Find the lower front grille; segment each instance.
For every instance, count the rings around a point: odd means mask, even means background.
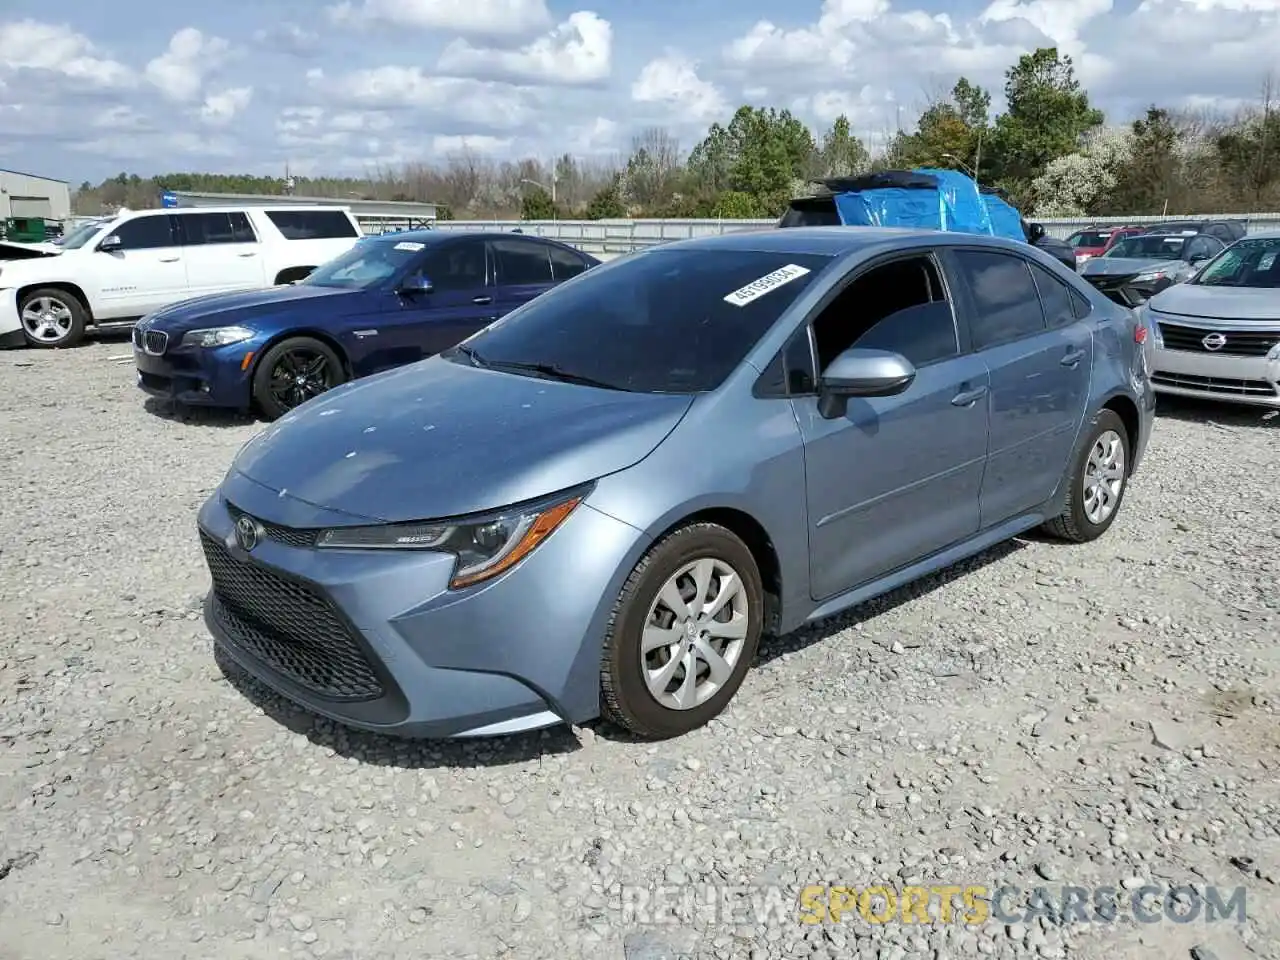
[[[201,541],[213,582],[213,614],[230,641],[293,682],[331,701],[358,701],[378,699],[385,691],[352,628],[329,600],[315,588],[273,572],[253,562],[237,560],[222,543],[201,531]]]
[[[1275,387],[1267,381],[1202,376],[1177,373],[1156,372],[1151,378],[1153,383],[1159,386],[1166,386],[1212,393],[1256,397],[1275,398],[1279,396]]]

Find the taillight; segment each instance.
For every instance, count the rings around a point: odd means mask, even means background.
[[[1140,345],[1146,342],[1148,335],[1148,331],[1146,326],[1140,319],[1134,330],[1134,342]]]

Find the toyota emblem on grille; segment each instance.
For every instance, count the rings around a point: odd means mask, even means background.
[[[1202,343],[1205,348],[1210,351],[1216,351],[1221,349],[1227,344],[1227,339],[1223,334],[1215,332],[1207,335],[1203,338]]]
[[[247,516],[242,516],[235,522],[235,537],[237,545],[246,552],[253,550],[258,544],[261,533],[261,528],[253,519]]]

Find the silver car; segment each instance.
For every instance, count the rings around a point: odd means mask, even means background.
[[[1190,281],[1167,288],[1139,308],[1152,335],[1148,339],[1152,383],[1157,392],[1280,408],[1280,231],[1249,235],[1220,254]]]

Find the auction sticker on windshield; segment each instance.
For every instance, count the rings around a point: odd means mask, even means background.
[[[415,252],[425,249],[425,244],[419,242],[403,241],[395,244],[395,250]]]
[[[756,280],[734,291],[723,298],[725,302],[739,306],[743,306],[779,287],[809,273],[810,269],[794,264],[787,264],[779,269]]]

